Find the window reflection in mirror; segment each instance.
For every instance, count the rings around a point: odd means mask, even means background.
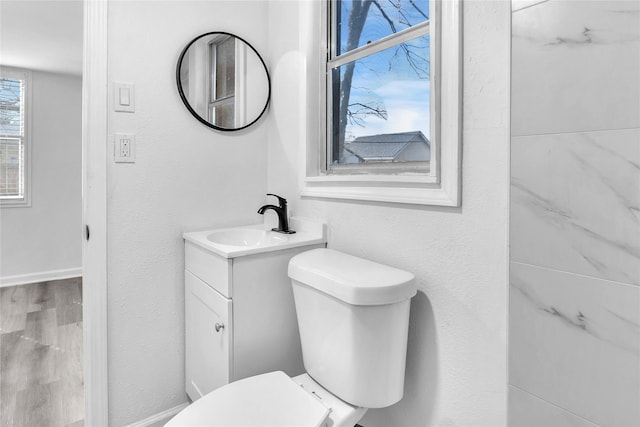
[[[209,74],[210,78],[209,90],[210,96],[208,112],[208,118],[210,122],[226,128],[232,128],[235,124],[235,84],[236,62],[236,39],[228,36],[220,36],[209,42],[209,58],[210,70]]]
[[[253,47],[237,36],[221,32],[213,32],[199,36],[187,45],[178,62],[178,87],[182,100],[194,116],[203,123],[218,130],[236,130],[245,128],[257,121],[266,109],[270,94],[270,82],[265,64]]]

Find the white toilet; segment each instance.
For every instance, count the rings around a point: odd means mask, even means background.
[[[307,373],[292,378],[281,372],[272,372],[243,379],[224,386],[204,396],[176,415],[166,426],[206,426],[233,427],[238,426],[307,427],[353,427],[369,408],[379,408],[389,406],[399,401],[403,395],[410,299],[417,293],[414,277],[411,273],[328,249],[315,249],[295,256],[290,260],[288,273],[292,281],[302,347],[304,365]]]

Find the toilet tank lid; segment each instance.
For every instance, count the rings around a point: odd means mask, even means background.
[[[337,298],[347,303],[355,305],[379,305],[396,303],[413,297],[417,290],[413,274],[405,271],[330,249],[321,248],[301,253],[295,256],[290,260],[288,270],[289,277],[293,279]]]

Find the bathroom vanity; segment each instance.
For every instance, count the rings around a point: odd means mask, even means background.
[[[196,400],[214,389],[239,379],[280,369],[291,376],[304,372],[291,282],[287,274],[288,262],[294,255],[312,249],[326,246],[325,225],[292,218],[291,225],[297,234],[283,235],[266,229],[263,224],[227,229],[185,233],[185,356],[186,392],[192,400]]]

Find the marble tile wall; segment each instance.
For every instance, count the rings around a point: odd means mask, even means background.
[[[640,1],[548,0],[512,0],[512,109],[510,243],[511,264],[509,338],[509,425],[515,427],[540,426],[640,426]]]
[[[562,427],[597,427],[597,425],[587,421],[543,400],[536,397],[513,386],[509,386],[510,412],[510,419],[519,421],[511,424],[521,427],[541,427],[545,426]]]
[[[512,112],[512,135],[519,135],[640,127],[640,100],[638,96],[640,88],[640,59],[638,53],[640,47],[639,2],[632,0],[550,0],[517,8],[520,1],[515,0],[512,18]]]

